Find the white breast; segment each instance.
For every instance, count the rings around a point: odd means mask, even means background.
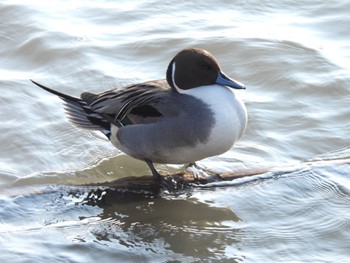
[[[227,87],[219,85],[209,85],[190,89],[182,92],[200,99],[210,107],[214,114],[215,123],[213,127],[208,141],[202,145],[198,145],[198,151],[204,151],[209,156],[218,155],[223,153],[230,149],[237,140],[241,137],[245,130],[247,123],[247,113],[245,105],[239,96],[231,89]]]

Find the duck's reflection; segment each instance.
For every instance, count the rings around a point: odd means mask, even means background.
[[[101,217],[100,224],[91,231],[96,238],[96,241],[111,245],[116,242],[129,250],[153,252],[158,255],[164,254],[168,258],[182,256],[200,259],[209,258],[219,258],[224,255],[228,247],[236,246],[240,236],[237,224],[239,219],[229,208],[216,207],[212,204],[198,201],[194,198],[182,198],[169,196],[165,197],[151,191],[136,192],[128,191],[122,191],[106,187],[91,188],[87,193],[80,190],[73,190],[70,194],[78,195],[82,194],[86,196],[79,205],[100,207],[100,214],[94,216]]]

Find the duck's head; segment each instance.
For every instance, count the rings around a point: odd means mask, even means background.
[[[229,77],[221,71],[220,65],[212,54],[205,50],[197,48],[190,48],[180,51],[171,61],[167,69],[166,76],[168,84],[172,87],[172,89],[178,92],[201,86],[217,84],[227,86],[236,89],[245,89],[245,86],[241,83]]]

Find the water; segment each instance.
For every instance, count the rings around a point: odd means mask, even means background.
[[[350,96],[349,92],[350,52],[348,28],[350,4],[346,1],[230,1],[195,1],[182,3],[178,1],[30,1],[13,0],[0,2],[0,99],[1,103],[0,166],[0,226],[1,262],[283,262],[348,262],[350,247],[350,192],[349,165],[350,145],[349,140]],[[142,162],[127,157],[95,134],[84,132],[73,127],[66,120],[60,100],[32,85],[29,78],[76,96],[86,90],[96,92],[123,85],[164,77],[166,67],[173,55],[185,47],[202,47],[214,54],[227,74],[244,83],[248,90],[239,92],[248,107],[249,121],[247,132],[233,149],[220,156],[206,159],[199,163],[218,171],[229,171],[236,168],[296,164],[312,160],[346,160],[343,164],[294,168],[216,187],[196,188],[187,196],[155,196],[149,193],[122,193],[108,188],[100,190],[77,186],[86,183],[99,183],[124,177],[149,174],[147,166]],[[176,171],[182,167],[161,165],[157,168],[164,173]]]

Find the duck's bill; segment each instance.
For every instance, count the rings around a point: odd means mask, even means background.
[[[226,75],[222,72],[219,72],[218,76],[216,80],[216,83],[222,85],[228,86],[235,89],[246,89],[246,87],[241,83],[235,80],[234,80]]]

